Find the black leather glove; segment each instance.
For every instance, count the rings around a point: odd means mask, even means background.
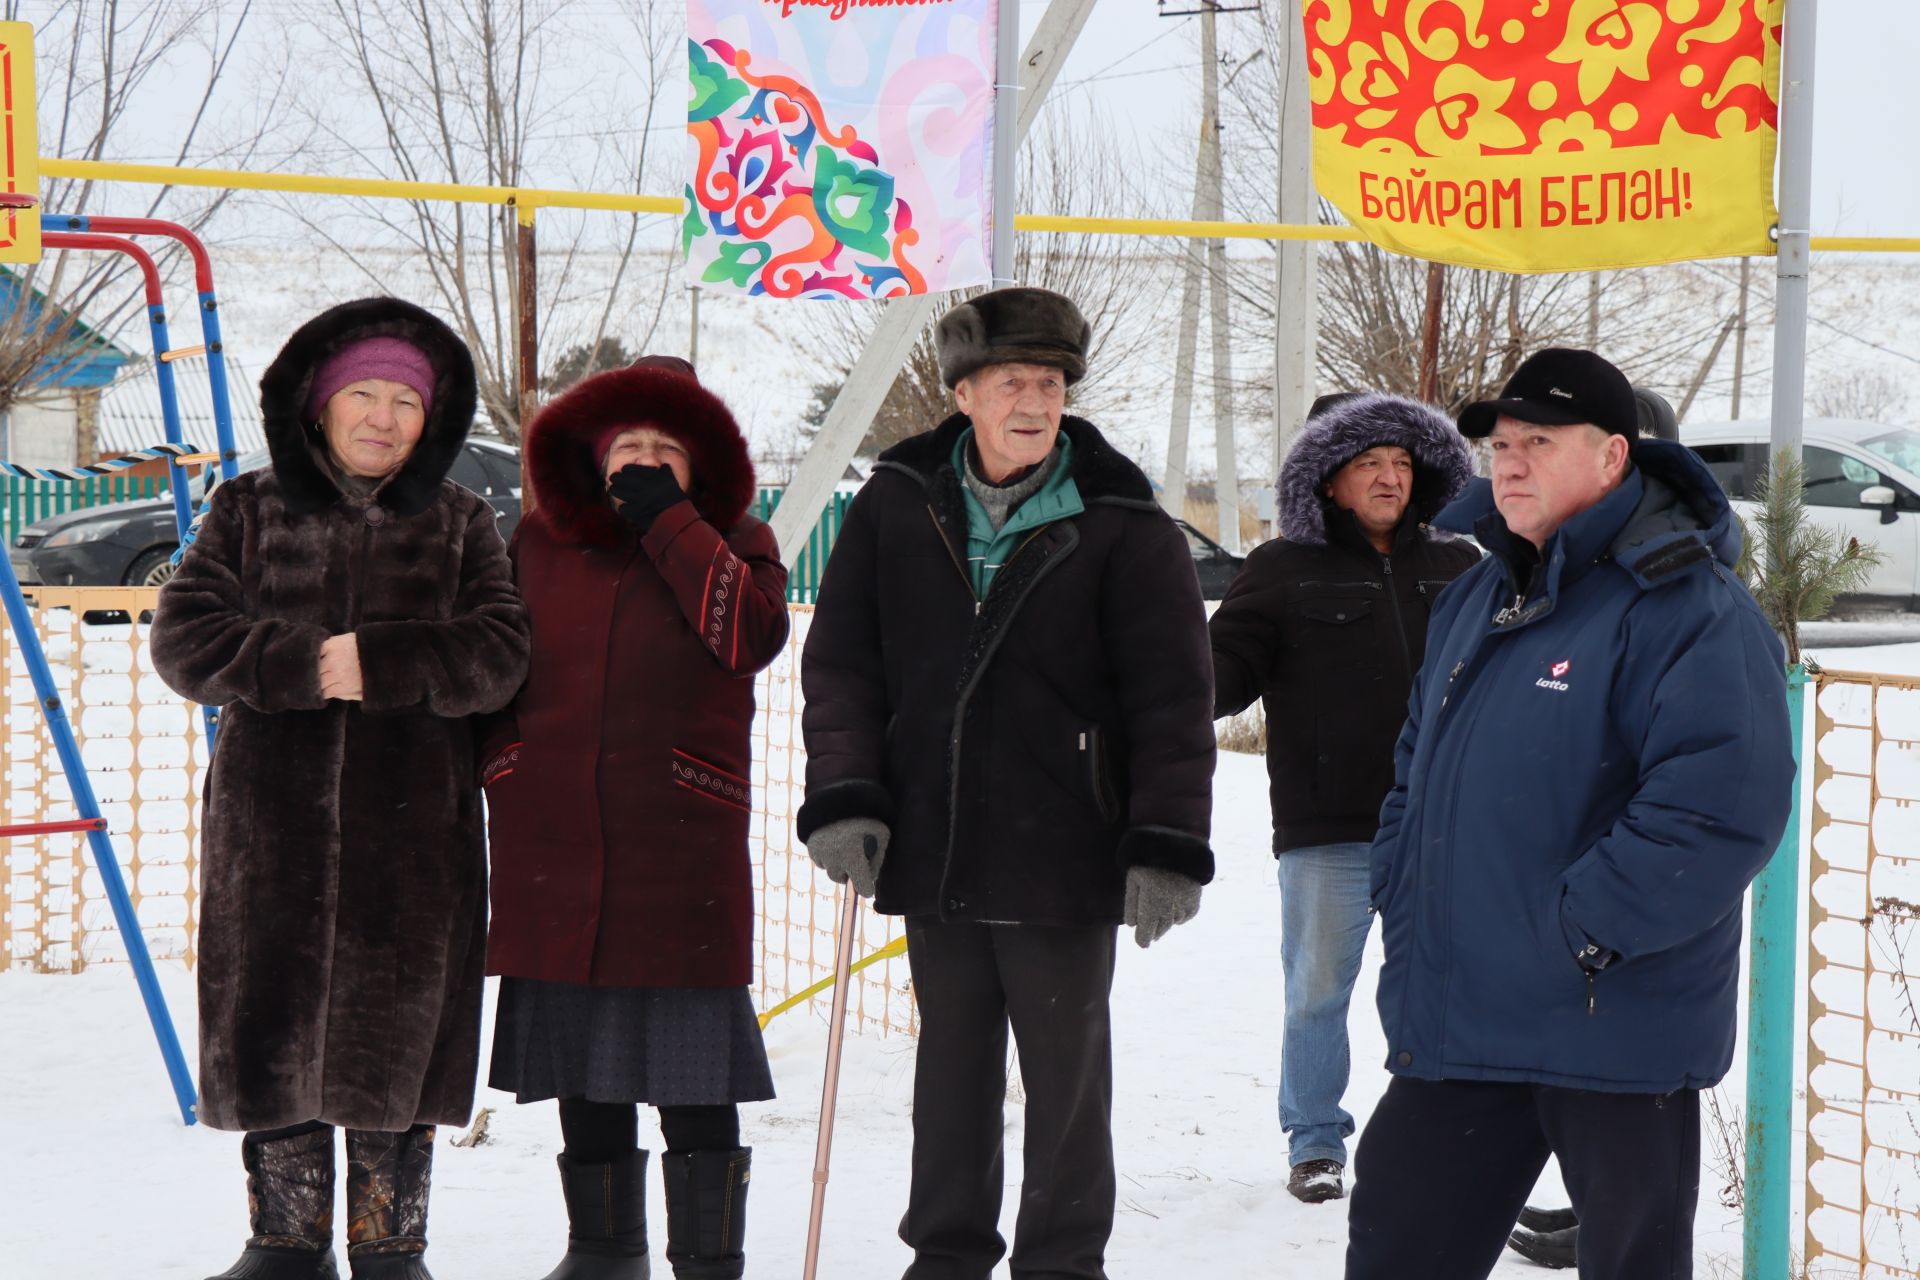
[[[643,534],[663,512],[687,497],[669,467],[630,464],[615,474],[609,483],[609,492],[616,501],[618,514]]]

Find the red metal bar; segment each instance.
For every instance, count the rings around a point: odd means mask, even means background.
[[[149,253],[133,241],[113,236],[89,233],[47,232],[41,237],[45,248],[120,252],[132,257],[141,268],[145,281],[146,303],[150,307],[163,305],[160,278],[155,262]]]
[[[73,833],[107,829],[107,821],[103,818],[43,823],[0,825],[0,839],[19,837],[30,837],[50,834]]]
[[[182,244],[194,259],[197,291],[203,293],[214,289],[210,255],[201,239],[182,224],[158,219],[130,217],[88,216],[87,221],[89,231],[122,235],[157,235],[171,238]]]

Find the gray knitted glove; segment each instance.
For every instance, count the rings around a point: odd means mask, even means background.
[[[885,823],[873,818],[847,818],[827,824],[815,830],[806,845],[810,857],[837,885],[851,881],[856,894],[870,899],[876,892],[877,880],[890,838],[890,830]]]
[[[1144,949],[1162,937],[1174,926],[1191,920],[1198,912],[1203,886],[1191,878],[1178,872],[1152,867],[1135,866],[1127,872],[1123,920],[1124,925],[1134,927],[1137,944]]]

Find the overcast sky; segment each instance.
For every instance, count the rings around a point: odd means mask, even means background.
[[[1915,141],[1914,122],[1920,119],[1920,0],[1843,0],[1818,6],[1816,49],[1813,232],[1920,237],[1920,142]],[[1191,148],[1198,108],[1197,19],[1161,19],[1152,0],[1100,0],[1099,8],[1062,69],[1061,88],[1083,81],[1075,93],[1095,92],[1102,112],[1126,125],[1127,132],[1164,148]],[[1257,40],[1251,15],[1224,15],[1217,20],[1222,55],[1240,56]],[[1024,38],[1045,10],[1045,0],[1021,0]],[[1175,1],[1167,9],[1191,9],[1195,4]],[[1098,74],[1098,88],[1083,82]]]

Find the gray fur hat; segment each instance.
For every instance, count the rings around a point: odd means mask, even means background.
[[[1415,476],[1410,510],[1419,521],[1428,521],[1464,489],[1474,472],[1471,449],[1449,419],[1433,406],[1397,395],[1344,393],[1319,398],[1289,451],[1276,484],[1282,536],[1293,542],[1323,545],[1327,542],[1325,486],[1337,470],[1369,448],[1392,445],[1406,449],[1414,458]]]
[[[1000,363],[1023,363],[1059,367],[1070,385],[1084,377],[1092,330],[1074,302],[1059,294],[1037,287],[1007,287],[982,294],[949,310],[937,323],[935,341],[942,382],[950,389],[978,369]]]

